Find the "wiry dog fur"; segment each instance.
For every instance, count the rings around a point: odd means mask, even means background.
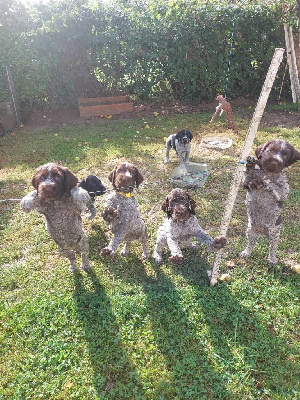
[[[300,159],[300,153],[294,147],[284,140],[277,139],[269,141],[256,148],[255,153],[257,160],[253,157],[248,157],[247,162],[247,166],[243,183],[243,187],[247,189],[246,201],[248,220],[247,237],[248,241],[246,249],[241,253],[241,257],[249,257],[259,234],[264,234],[268,238],[269,244],[269,262],[273,264],[277,263],[276,253],[279,241],[282,218],[281,214],[283,203],[287,198],[289,193],[289,186],[286,175],[283,170]]]
[[[78,186],[82,188],[88,192],[90,197],[90,199],[87,205],[87,207],[89,210],[91,215],[90,215],[89,219],[90,219],[94,218],[97,212],[97,208],[96,210],[94,203],[95,201],[95,197],[98,196],[102,195],[106,192],[106,188],[98,177],[94,175],[89,175],[81,181]]]
[[[167,195],[162,205],[162,210],[167,214],[167,218],[158,230],[156,243],[154,253],[154,259],[157,264],[162,263],[162,254],[164,247],[168,246],[171,252],[171,256],[168,260],[174,264],[182,263],[183,257],[181,250],[181,247],[197,248],[196,244],[192,243],[192,240],[195,239],[200,242],[215,249],[220,249],[226,245],[226,238],[221,236],[214,239],[210,236],[206,234],[199,224],[195,214],[196,203],[187,192],[179,188],[175,188]]]
[[[108,223],[113,234],[114,235],[108,246],[102,249],[100,254],[103,256],[113,256],[116,252],[121,242],[126,242],[120,254],[125,257],[128,254],[131,242],[136,240],[141,242],[143,247],[143,258],[149,258],[150,255],[148,245],[148,241],[147,228],[137,208],[137,202],[132,193],[135,187],[139,186],[143,180],[143,178],[137,167],[130,163],[125,162],[118,165],[111,172],[108,178],[112,183],[115,192],[108,197],[104,211],[102,214],[103,219]]]
[[[88,258],[89,250],[88,239],[82,227],[81,212],[85,209],[89,199],[88,193],[83,189],[77,186],[78,179],[65,167],[53,163],[49,163],[39,167],[36,171],[32,180],[32,184],[35,189],[26,195],[21,201],[21,207],[26,213],[35,210],[45,216],[47,229],[49,233],[58,246],[59,251],[61,255],[67,257],[70,262],[70,270],[77,270],[75,252],[76,250],[80,252],[82,260],[81,268],[85,270],[90,267]]]
[[[189,157],[190,157],[191,145],[191,141],[193,137],[192,133],[188,130],[187,129],[183,129],[177,133],[169,136],[166,141],[166,152],[165,163],[169,163],[169,153],[172,148],[175,150],[181,164],[182,163],[188,163],[190,162]]]

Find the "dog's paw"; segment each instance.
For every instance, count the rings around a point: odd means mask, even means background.
[[[251,180],[248,185],[248,187],[252,190],[258,190],[263,188],[264,187],[264,183],[262,179],[261,178],[257,178],[252,180]]]
[[[112,250],[107,247],[103,248],[100,252],[100,255],[106,257],[112,257],[114,254]]]
[[[247,171],[252,170],[256,169],[255,168],[255,166],[257,162],[256,158],[251,156],[248,156],[246,159],[246,167]]]
[[[226,246],[227,242],[227,239],[223,236],[219,236],[215,238],[213,243],[213,247],[215,250],[219,250]]]
[[[150,253],[145,253],[143,252],[142,256],[143,260],[147,260],[151,259],[151,257]]]
[[[181,255],[175,255],[171,256],[168,258],[169,262],[170,262],[175,265],[179,264],[183,262],[183,256]]]
[[[75,272],[78,271],[77,265],[75,264],[71,264],[68,269],[70,273],[71,272]]]
[[[162,263],[162,255],[158,254],[155,250],[153,256],[153,257],[155,264],[159,265],[160,264]]]
[[[277,258],[274,256],[269,256],[268,258],[268,262],[272,265],[276,265],[277,263]]]
[[[90,268],[90,264],[86,262],[84,263],[82,263],[80,267],[83,271],[88,271]]]
[[[239,256],[242,258],[248,258],[249,257],[251,253],[247,250],[245,250],[241,252]]]
[[[104,211],[101,214],[101,215],[105,221],[110,222],[111,222],[118,216],[118,212],[114,207],[108,206],[110,207],[105,207]]]
[[[120,256],[125,257],[129,254],[129,252],[128,250],[125,245],[122,250],[120,252]]]

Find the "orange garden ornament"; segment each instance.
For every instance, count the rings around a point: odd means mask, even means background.
[[[218,95],[215,99],[219,101],[219,104],[216,108],[216,110],[213,116],[210,121],[210,122],[214,122],[213,121],[219,112],[221,116],[223,112],[224,111],[229,127],[236,133],[237,133],[237,129],[234,123],[233,114],[232,109],[230,103],[222,96],[224,95]]]

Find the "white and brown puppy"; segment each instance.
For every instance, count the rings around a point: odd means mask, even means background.
[[[226,238],[221,236],[214,239],[203,231],[195,215],[196,203],[187,192],[179,188],[175,188],[167,195],[162,205],[162,209],[167,215],[167,217],[163,224],[158,228],[157,239],[154,252],[154,259],[157,264],[162,263],[162,254],[164,247],[170,247],[171,255],[168,260],[174,264],[180,264],[184,259],[180,248],[188,247],[194,249],[198,247],[191,241],[195,239],[199,242],[211,247],[216,250],[220,249],[226,245]]]
[[[175,150],[181,164],[182,163],[188,163],[190,162],[189,158],[190,156],[191,146],[191,142],[193,137],[192,133],[188,130],[187,129],[183,129],[177,133],[169,136],[166,141],[166,152],[165,163],[169,163],[170,162],[169,157],[169,153],[172,148]]]
[[[60,254],[68,258],[70,262],[70,270],[73,271],[77,270],[75,251],[80,252],[82,261],[81,266],[82,270],[87,270],[90,266],[88,257],[89,251],[89,246],[88,239],[82,227],[81,212],[86,209],[89,198],[88,192],[77,186],[78,179],[66,167],[53,163],[49,163],[39,167],[35,172],[32,180],[32,184],[35,189],[26,195],[21,201],[21,207],[23,211],[28,212],[35,210],[45,216],[47,229],[53,240],[57,243]]]
[[[112,183],[115,192],[108,197],[104,211],[102,214],[103,219],[108,223],[113,234],[114,235],[108,246],[102,249],[100,255],[105,256],[113,256],[116,252],[121,242],[126,242],[120,253],[122,257],[127,255],[132,241],[141,241],[143,248],[143,258],[149,258],[150,254],[148,244],[147,228],[143,220],[137,207],[137,202],[133,194],[134,188],[139,186],[143,180],[143,178],[137,167],[130,163],[125,162],[116,166],[113,171],[109,174],[108,178]]]
[[[269,254],[268,261],[274,265],[277,261],[276,255],[280,234],[281,224],[282,220],[281,215],[283,203],[287,198],[289,193],[289,186],[284,169],[294,163],[300,160],[300,154],[294,147],[284,140],[278,139],[269,141],[256,148],[255,153],[257,160],[253,157],[248,157],[245,175],[243,182],[243,188],[247,188],[246,203],[248,219],[247,237],[248,241],[246,249],[239,255],[245,258],[250,256],[257,239],[260,234],[264,234],[269,240]]]

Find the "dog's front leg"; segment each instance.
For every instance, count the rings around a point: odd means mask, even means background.
[[[169,157],[170,148],[167,143],[166,148],[165,163],[169,163],[170,162]]]
[[[169,248],[171,252],[171,257],[168,258],[169,261],[173,264],[178,264],[182,262],[183,260],[183,256],[181,250],[177,241],[169,237],[167,239],[167,243]]]
[[[27,195],[22,198],[20,205],[23,211],[28,213],[29,212],[35,209],[39,206],[40,203],[38,198],[37,191],[36,190],[29,192]]]
[[[100,253],[101,256],[113,256],[116,252],[119,246],[124,239],[126,235],[126,229],[127,223],[123,222],[114,227],[115,232],[114,236],[107,247],[103,248]]]
[[[184,156],[183,158],[184,152],[180,150],[179,149],[177,153],[179,160],[180,164],[184,164]]]
[[[141,241],[143,248],[143,253],[142,255],[143,259],[150,259],[150,254],[148,240],[148,234],[146,224],[144,227],[143,235],[142,233]]]
[[[214,239],[212,237],[205,233],[203,229],[199,227],[195,235],[195,237],[200,243],[204,243],[207,246],[213,246],[214,242]]]

